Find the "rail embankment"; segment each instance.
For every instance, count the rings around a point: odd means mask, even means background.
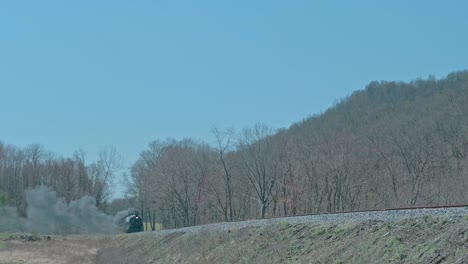
[[[216,224],[132,235],[117,236],[116,247],[101,251],[98,259],[115,261],[112,263],[298,263],[468,263],[468,208],[445,208],[336,214],[268,219]]]

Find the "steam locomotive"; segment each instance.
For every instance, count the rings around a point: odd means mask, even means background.
[[[134,211],[134,213],[125,218],[125,222],[127,227],[126,232],[127,233],[141,232],[144,231],[143,226],[143,220],[142,218],[138,216],[138,212],[136,211]]]

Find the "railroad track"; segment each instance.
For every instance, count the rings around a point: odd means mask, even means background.
[[[423,217],[429,215],[436,217],[453,217],[468,216],[468,204],[462,204],[460,205],[434,206],[402,207],[398,208],[389,208],[354,211],[344,211],[310,214],[283,216],[279,216],[261,219],[254,219],[214,223],[202,225],[157,231],[154,233],[161,234],[165,234],[177,232],[190,233],[213,231],[229,231],[251,226],[265,226],[284,222],[293,223],[315,223],[327,225],[331,225],[344,224],[354,222],[373,220],[384,221],[396,221],[413,218]]]
[[[410,210],[433,209],[454,208],[463,208],[467,207],[468,209],[468,204],[460,204],[458,205],[454,205],[432,206],[426,206],[408,207],[386,208],[379,209],[359,210],[343,211],[327,212],[319,213],[305,214],[301,214],[282,216],[276,216],[268,218],[264,219],[277,218],[291,217],[306,216],[329,215],[338,214],[357,213],[374,212],[395,211]]]

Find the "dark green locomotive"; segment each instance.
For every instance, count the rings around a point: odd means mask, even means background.
[[[140,232],[144,231],[143,224],[143,220],[142,218],[138,216],[138,212],[133,212],[135,213],[131,215],[126,218],[126,222],[128,222],[128,229],[125,231],[128,233]]]

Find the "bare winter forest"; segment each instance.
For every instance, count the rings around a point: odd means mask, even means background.
[[[188,226],[214,222],[301,214],[407,206],[461,204],[468,201],[468,71],[453,73],[442,79],[429,78],[408,83],[398,82],[372,82],[366,88],[347,97],[322,114],[304,119],[287,129],[276,130],[260,124],[238,132],[233,129],[213,129],[213,136],[218,144],[210,145],[190,139],[150,142],[132,167],[127,180],[129,197],[112,203],[125,205],[127,200],[133,201],[133,206],[142,210],[148,222],[161,222],[165,228]],[[37,144],[23,149],[0,143],[0,203],[16,207],[23,215],[26,209],[24,190],[39,185],[48,185],[68,201],[89,195],[95,198],[97,206],[105,211],[110,204],[108,193],[110,186],[109,179],[119,167],[120,158],[113,148],[103,151],[97,163],[87,164],[79,153],[70,158],[55,157]]]

